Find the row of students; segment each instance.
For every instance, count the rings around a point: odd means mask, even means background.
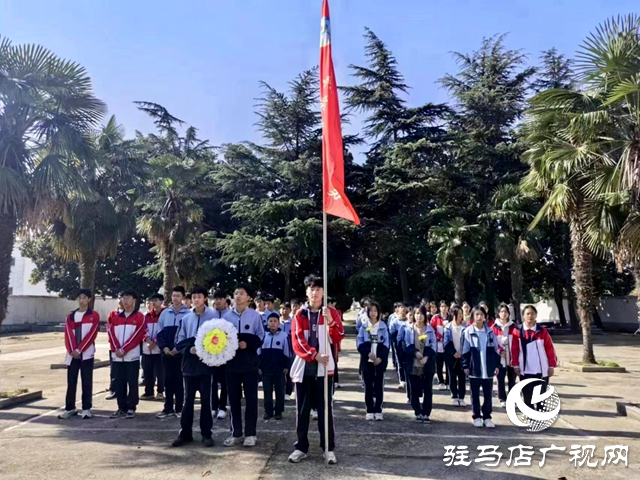
[[[429,424],[432,405],[432,390],[433,378],[442,360],[446,367],[453,405],[463,407],[467,377],[470,385],[473,424],[477,427],[494,428],[492,409],[493,378],[497,376],[499,401],[502,407],[506,407],[507,381],[509,390],[515,385],[516,379],[539,378],[545,391],[557,361],[551,338],[545,328],[536,325],[536,308],[529,305],[523,310],[524,324],[518,328],[510,318],[510,308],[505,304],[499,305],[497,321],[488,316],[484,302],[469,311],[469,320],[465,320],[464,309],[454,305],[449,312],[449,306],[442,302],[436,314],[433,303],[409,309],[404,303],[395,304],[395,313],[389,318],[390,327],[380,320],[380,306],[371,300],[361,314],[357,343],[361,355],[360,368],[365,388],[366,420],[382,420],[382,407],[385,363],[381,369],[380,383],[375,382],[377,372],[371,365],[381,365],[381,359],[372,351],[374,345],[394,352],[400,388],[406,388],[408,397],[418,421]],[[534,385],[530,385],[522,392],[525,401],[529,406]],[[388,345],[376,334],[380,331],[386,332]],[[427,305],[433,314],[429,323]]]

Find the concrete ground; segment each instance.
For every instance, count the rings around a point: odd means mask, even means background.
[[[494,397],[495,431],[472,428],[470,408],[451,407],[448,392],[435,390],[432,425],[417,424],[390,368],[387,374],[383,422],[364,422],[363,393],[357,375],[358,358],[353,337],[345,339],[340,360],[341,388],[334,397],[338,464],[327,468],[323,465],[316,422],[312,422],[310,458],[297,465],[286,463],[295,439],[295,402],[287,402],[284,421],[258,422],[258,446],[252,449],[240,447],[225,448],[220,445],[228,433],[228,420],[216,421],[214,435],[216,446],[206,449],[198,442],[179,449],[169,447],[179,428],[178,419],[156,420],[153,415],[162,408],[159,402],[141,401],[135,420],[112,420],[107,417],[116,407],[115,402],[105,400],[104,388],[108,385],[108,368],[96,369],[94,380],[94,419],[59,421],[57,415],[64,400],[66,371],[50,369],[50,364],[62,362],[64,356],[63,337],[59,332],[0,338],[0,390],[28,389],[43,390],[45,399],[28,405],[0,411],[0,477],[4,480],[35,478],[113,478],[176,479],[211,477],[216,479],[327,478],[454,478],[477,479],[537,478],[598,479],[640,479],[640,423],[616,416],[615,401],[640,400],[640,336],[608,335],[595,338],[595,353],[599,359],[615,361],[627,367],[627,374],[583,373],[559,369],[553,382],[562,401],[562,411],[556,424],[544,432],[533,434],[512,425]],[[606,445],[629,445],[628,468],[618,465],[574,467],[569,451],[573,445],[595,445],[595,458],[601,462]],[[479,445],[499,445],[503,456],[499,467],[488,467],[475,462],[468,466],[444,466],[444,445],[467,445],[473,462]],[[582,353],[579,337],[557,337],[556,343],[559,359],[579,360]],[[506,466],[510,448],[521,444],[536,448],[531,466]],[[539,449],[552,445],[566,447],[565,452],[549,454],[545,465],[541,469]],[[99,334],[97,359],[107,359],[105,334]]]

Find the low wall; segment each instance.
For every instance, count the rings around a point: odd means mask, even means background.
[[[602,297],[597,304],[596,307],[602,321],[604,331],[614,331],[634,333],[640,325],[638,322],[638,310],[635,296],[626,296],[622,297]],[[541,322],[550,322],[559,323],[560,319],[558,306],[554,300],[545,300],[534,304],[538,312],[537,319]],[[568,322],[569,320],[568,300],[563,300],[563,308]]]
[[[8,313],[1,327],[0,331],[27,331],[35,329],[39,326],[55,325],[64,321],[68,313],[77,308],[77,302],[57,297],[35,296],[9,296]],[[99,313],[101,321],[105,322],[110,312],[117,308],[117,299],[108,299],[96,298],[94,309]]]

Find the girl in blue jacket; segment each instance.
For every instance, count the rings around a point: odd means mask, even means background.
[[[434,330],[427,322],[427,312],[425,306],[414,308],[413,315],[414,323],[405,327],[403,336],[406,366],[409,375],[411,404],[414,410],[416,420],[423,423],[430,423],[430,416],[432,408],[432,382],[435,371],[435,363],[437,342]],[[424,394],[422,405],[420,405],[420,398]]]
[[[455,306],[451,309],[452,321],[445,327],[444,334],[444,349],[445,359],[449,373],[449,385],[451,393],[452,403],[455,406],[466,406],[464,401],[465,393],[465,376],[462,365],[462,354],[465,326],[462,308]]]
[[[379,421],[383,420],[382,410],[384,387],[384,377],[388,362],[390,339],[389,331],[385,322],[380,319],[380,308],[378,302],[371,302],[367,309],[368,322],[362,323],[357,338],[357,347],[361,356],[360,367],[365,389],[366,421],[374,420]]]
[[[471,318],[474,323],[466,328],[463,335],[462,365],[465,373],[470,380],[474,427],[496,428],[491,419],[492,407],[492,399],[493,377],[498,374],[500,362],[499,346],[493,330],[485,325],[487,313],[481,306],[475,306],[471,313]],[[483,402],[480,406],[480,387],[483,391]]]

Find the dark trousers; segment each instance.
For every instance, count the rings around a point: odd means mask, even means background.
[[[200,416],[200,425],[201,433],[203,438],[211,438],[213,422],[211,404],[211,385],[212,387],[211,375],[199,375],[195,376],[184,376],[184,389],[185,393],[184,404],[182,411],[181,426],[179,437],[185,439],[193,439],[193,429],[195,395],[198,390],[200,393],[200,403],[201,407]]]
[[[493,378],[486,379],[476,378],[470,378],[471,400],[472,401],[473,419],[480,418],[484,420],[491,419],[492,407],[492,400]],[[480,387],[483,391],[483,399],[482,406],[480,403]]]
[[[540,379],[540,382],[532,382],[526,386],[522,389],[522,393],[523,399],[526,405],[533,409],[538,410],[542,407],[539,405],[534,406],[531,401],[533,393],[533,389],[538,385],[541,385],[541,393],[544,393],[546,391],[548,384],[548,377],[544,377],[540,374],[531,375],[530,373],[526,375],[521,375],[520,380],[522,381],[533,378]]]
[[[114,392],[116,391],[115,384],[115,377],[114,373],[113,364],[114,363],[111,357],[111,353],[109,353],[109,363],[110,375],[109,392]]]
[[[411,405],[414,411],[415,415],[423,415],[430,416],[432,409],[433,383],[433,367],[430,372],[419,376],[417,375],[409,375],[411,398]],[[420,396],[423,396],[422,406],[420,400]]]
[[[377,372],[377,370],[373,363],[367,362],[362,372],[365,388],[365,395],[366,413],[382,413],[382,408],[384,392],[384,372]]]
[[[92,398],[93,378],[94,358],[84,360],[78,359],[73,359],[67,369],[67,382],[66,403],[65,410],[69,411],[75,409],[77,387],[78,375],[81,374],[82,400],[82,410],[88,410],[92,408]]]
[[[182,355],[173,356],[167,355],[162,355],[163,370],[164,378],[165,396],[164,411],[180,413],[182,411],[184,399],[184,389],[183,378],[181,369]]]
[[[451,392],[451,398],[456,399],[464,400],[466,387],[465,382],[465,375],[462,366],[461,359],[455,359],[455,357],[451,363],[450,361],[449,370],[449,384]]]
[[[113,361],[113,367],[115,380],[115,384],[118,409],[122,411],[135,410],[139,400],[138,383],[138,376],[140,368],[140,360],[126,362],[124,361]]]
[[[448,374],[447,369],[445,363],[445,352],[441,352],[436,354],[436,372],[439,384],[448,384],[448,378],[447,380]],[[445,373],[443,374],[443,368]]]
[[[395,360],[394,364],[398,377],[399,382],[406,382],[405,370],[404,363],[404,353],[399,346],[392,346],[395,356]]]
[[[159,394],[164,392],[164,378],[162,366],[162,354],[156,354],[154,355],[151,354],[142,356],[142,367],[144,378],[145,395],[149,396],[154,394],[154,386],[157,381],[157,391]]]
[[[274,414],[282,414],[284,410],[285,380],[284,373],[277,375],[269,375],[263,374],[263,384],[264,406],[265,414],[272,417]],[[274,410],[273,395],[275,390],[276,401],[275,406],[275,413]]]
[[[411,378],[410,369],[411,367],[405,363],[402,366],[403,371],[403,375],[406,383],[406,392],[407,398],[410,402],[411,398],[411,383],[410,376]]]
[[[285,376],[285,394],[287,395],[291,395],[293,391],[293,383],[291,379],[289,371]]]
[[[499,370],[497,377],[498,389],[498,397],[500,401],[506,401],[507,395],[505,381],[505,377],[507,378],[509,391],[515,386],[516,380],[516,374],[514,368],[510,366],[502,367],[504,366],[500,365]]]
[[[222,366],[213,368],[212,383],[212,400],[211,402],[213,411],[222,410],[226,410],[228,393],[227,389],[226,368],[223,364]],[[220,392],[218,392],[218,385],[220,385]]]
[[[294,446],[294,448],[308,454],[309,446],[308,434],[310,419],[310,411],[312,407],[312,399],[314,399],[318,410],[318,427],[320,435],[320,446],[323,451],[325,442],[324,421],[324,416],[325,412],[324,403],[324,377],[305,376],[302,383],[295,383],[296,394],[297,426],[296,424],[297,441]],[[335,450],[335,438],[333,414],[333,379],[329,377],[328,382],[329,390],[328,394],[329,402],[328,408],[329,418],[329,451]]]
[[[230,372],[227,368],[227,385],[231,418],[231,436],[238,438],[243,437],[242,410],[242,394],[244,391],[245,403],[245,425],[244,434],[247,436],[256,436],[258,411],[258,370],[243,372]]]

